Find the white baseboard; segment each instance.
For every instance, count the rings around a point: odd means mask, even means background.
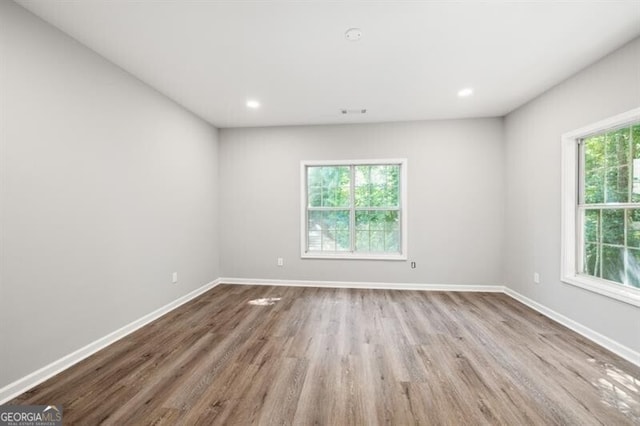
[[[318,281],[296,280],[259,279],[247,278],[236,278],[224,277],[219,279],[221,284],[252,285],[279,286],[308,287],[337,288],[368,289],[411,290],[438,291],[477,292],[504,292],[504,287],[499,285],[466,285],[444,284],[397,283],[367,282],[339,281]]]
[[[5,403],[84,359],[115,342],[191,300],[209,290],[219,284],[221,280],[217,279],[181,297],[158,309],[95,341],[61,358],[26,376],[0,389],[0,405]]]
[[[553,320],[561,324],[614,353],[632,363],[640,367],[640,353],[633,350],[583,325],[532,300],[509,288],[505,287],[505,293],[516,300],[526,305]]]

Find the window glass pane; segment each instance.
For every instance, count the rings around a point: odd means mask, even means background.
[[[620,245],[624,245],[625,241],[624,236],[624,209],[604,209],[602,212],[602,242],[606,244]]]
[[[633,159],[633,178],[632,197],[631,201],[635,203],[640,201],[640,159]]]
[[[362,231],[384,231],[384,216],[385,212],[381,211],[360,210],[356,212],[356,229]]]
[[[604,202],[604,182],[605,160],[604,151],[605,145],[604,143],[605,139],[604,135],[587,138],[583,141],[584,145],[585,183],[585,203],[590,204]]]
[[[369,231],[356,231],[356,251],[361,252],[370,252],[369,235]]]
[[[604,139],[605,153],[605,170],[604,174],[605,180],[605,203],[629,202],[629,174],[630,152],[631,129],[628,127],[606,134]]]
[[[628,284],[635,287],[640,288],[640,249],[628,249],[627,260],[627,270]]]
[[[585,242],[600,242],[600,220],[601,210],[586,210],[585,213],[584,223],[585,225],[585,236],[584,238]]]
[[[307,169],[307,182],[308,204],[311,207],[349,207],[350,203],[350,166],[309,166]]]
[[[322,250],[322,211],[308,211],[308,223],[307,227],[308,233],[308,250],[318,251]]]
[[[600,203],[624,203],[629,202],[629,198],[631,186],[629,180],[632,175],[630,171],[632,151],[632,129],[628,127],[602,135],[598,135],[587,138],[583,141],[584,145],[584,201],[589,204]]]
[[[635,248],[640,248],[640,208],[638,209],[627,209],[627,246]]]
[[[370,246],[369,248],[371,252],[384,252],[384,231],[379,231],[370,231]]]
[[[385,247],[385,251],[390,252],[399,252],[401,239],[400,232],[400,226],[399,211],[389,211],[385,213],[384,223],[385,225],[385,238],[384,243]]]
[[[347,231],[342,231],[338,230],[340,231],[336,231],[336,250],[339,251],[350,251],[350,233],[347,229]]]
[[[313,251],[350,251],[349,219],[349,210],[311,210],[308,214],[308,250]]]
[[[621,283],[638,286],[640,282],[640,256],[640,216],[640,209],[589,209],[584,212],[584,259],[583,272],[588,275],[604,278]],[[600,229],[602,229],[602,241],[600,241]]]
[[[605,144],[604,146],[605,136],[603,135],[596,136],[590,137],[584,140],[585,152],[585,170],[589,171],[592,170],[605,167],[604,156],[604,152]]]
[[[370,172],[370,166],[357,166],[355,169],[355,206],[370,206],[371,202],[371,195]]]
[[[359,252],[399,252],[400,246],[400,235],[399,212],[395,210],[393,211],[381,211],[363,210],[356,212],[356,245],[355,250]]]
[[[607,133],[605,144],[605,158],[607,167],[628,165],[629,161],[629,148],[630,134],[629,127]]]
[[[624,265],[624,248],[604,245],[602,247],[602,278],[621,283],[623,283],[625,274]]]
[[[600,168],[598,169],[594,169],[590,171],[585,171],[585,197],[584,202],[588,204],[604,203],[604,184],[605,168]]]
[[[384,221],[385,231],[391,232],[400,230],[400,226],[399,211],[386,211],[384,215]]]
[[[399,207],[399,172],[400,166],[396,165],[360,165],[355,167],[355,204],[359,207]]]
[[[606,178],[605,185],[606,203],[625,203],[629,201],[629,171],[628,166],[623,166],[621,167],[610,167],[606,169]]]
[[[600,257],[599,249],[600,245],[593,243],[585,243],[584,269],[584,273],[592,276],[599,277],[600,275],[601,255]]]

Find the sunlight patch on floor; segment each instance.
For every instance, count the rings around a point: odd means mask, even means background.
[[[274,297],[271,298],[264,298],[254,299],[249,301],[248,304],[252,305],[261,306],[267,306],[274,305],[276,302],[281,300],[280,296],[276,298]]]

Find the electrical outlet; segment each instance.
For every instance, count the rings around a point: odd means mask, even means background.
[[[411,268],[414,269],[416,268],[416,262],[414,261],[413,260],[410,264]]]
[[[278,259],[277,257],[277,265],[278,267],[282,267],[284,265],[284,261],[283,258],[279,257]]]
[[[173,272],[172,275],[172,283],[177,283],[178,281],[178,274],[177,272]]]
[[[534,283],[539,284],[540,284],[540,277],[539,273],[535,272],[534,271],[533,278]]]

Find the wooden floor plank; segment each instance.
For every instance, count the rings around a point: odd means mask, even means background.
[[[457,424],[526,425],[550,424],[597,425],[640,425],[640,368],[628,362],[505,295],[497,294],[221,285],[12,400],[10,404],[63,404],[65,424],[237,425],[408,425]]]

